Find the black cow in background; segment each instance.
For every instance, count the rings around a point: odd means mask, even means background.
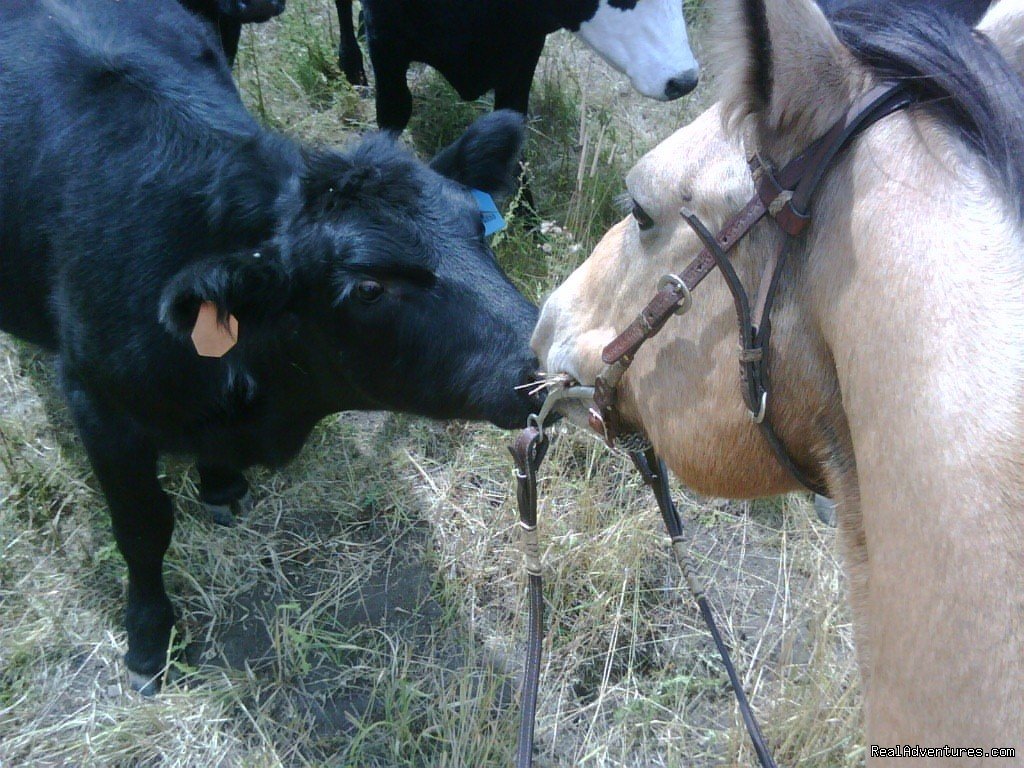
[[[157,456],[168,451],[196,458],[204,502],[222,508],[238,502],[248,491],[241,471],[254,464],[281,465],[296,453],[320,418],[343,409],[399,410],[440,418],[486,419],[506,428],[522,425],[536,404],[514,388],[531,380],[537,364],[528,344],[537,313],[500,271],[484,237],[481,215],[469,187],[495,192],[510,186],[523,136],[521,116],[502,111],[481,119],[427,167],[385,134],[371,136],[349,152],[305,147],[259,126],[245,110],[213,36],[177,4],[145,0],[4,0],[0,10],[0,329],[57,352],[60,385],[111,512],[114,535],[128,566],[127,664],[134,685],[148,692],[157,688],[175,613],[162,585],[162,561],[173,530],[172,504],[157,480]]]
[[[697,86],[699,70],[688,41],[681,0],[362,0],[369,53],[375,77],[377,122],[380,127],[402,131],[410,120],[412,100],[405,79],[411,61],[424,62],[439,71],[465,100],[476,99],[493,88],[496,109],[509,108],[525,114],[534,73],[547,35],[563,28],[572,31],[614,67],[628,75],[635,89],[652,99],[669,100],[683,96]],[[367,82],[352,20],[352,0],[336,0],[341,34],[339,64],[351,84],[364,86]]]
[[[237,51],[240,38],[242,23],[263,23],[283,12],[286,0],[178,0],[184,7],[203,18],[216,29],[220,37],[222,46],[229,63],[233,64]]]

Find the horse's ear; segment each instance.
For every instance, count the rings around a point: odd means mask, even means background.
[[[978,31],[988,37],[994,45],[1017,73],[1024,79],[1024,0],[999,0],[985,15],[978,24]]]
[[[721,0],[710,39],[715,40],[713,55],[717,58],[724,88],[723,117],[728,128],[735,129],[749,117],[753,118],[764,140],[783,133],[798,143],[807,143],[826,131],[848,106],[851,100],[864,86],[862,70],[838,40],[825,16],[814,0]]]

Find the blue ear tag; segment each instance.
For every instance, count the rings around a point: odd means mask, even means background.
[[[484,232],[485,236],[489,236],[505,228],[506,223],[497,208],[491,196],[487,193],[473,188],[471,192],[480,210],[484,226]]]

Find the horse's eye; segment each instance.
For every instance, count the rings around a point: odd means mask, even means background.
[[[379,299],[385,293],[385,288],[381,283],[374,280],[367,279],[362,281],[358,284],[356,289],[357,297],[362,301],[366,303],[371,303]]]
[[[655,223],[649,214],[634,200],[632,210],[632,214],[637,223],[639,230],[644,231],[653,227]]]

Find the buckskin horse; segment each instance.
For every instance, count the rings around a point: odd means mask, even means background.
[[[941,747],[1024,747],[1024,317],[1024,90],[1020,76],[1024,2],[1002,0],[975,29],[936,8],[902,9],[895,3],[851,4],[829,22],[811,0],[720,0],[712,35],[720,49],[722,98],[716,106],[646,155],[627,176],[634,213],[609,231],[592,254],[546,301],[532,341],[544,368],[588,385],[607,373],[617,334],[632,323],[662,274],[673,291],[684,268],[745,203],[765,213],[724,257],[750,296],[776,295],[758,324],[775,328],[767,345],[749,327],[737,355],[737,304],[721,274],[713,274],[694,294],[686,315],[659,318],[665,327],[632,353],[614,391],[619,432],[643,434],[682,481],[705,495],[755,498],[800,487],[749,416],[763,415],[793,468],[835,497],[864,695],[868,765],[892,765],[884,750],[899,744],[941,748],[921,765],[1010,765],[1013,760],[942,752]],[[850,107],[893,82],[908,103],[864,126],[821,171],[816,190],[802,208],[782,189],[768,206],[754,200],[802,151],[850,115]],[[745,395],[752,372],[765,378],[760,403]],[[779,254],[776,290],[759,291]],[[748,375],[738,376],[738,355]]]

